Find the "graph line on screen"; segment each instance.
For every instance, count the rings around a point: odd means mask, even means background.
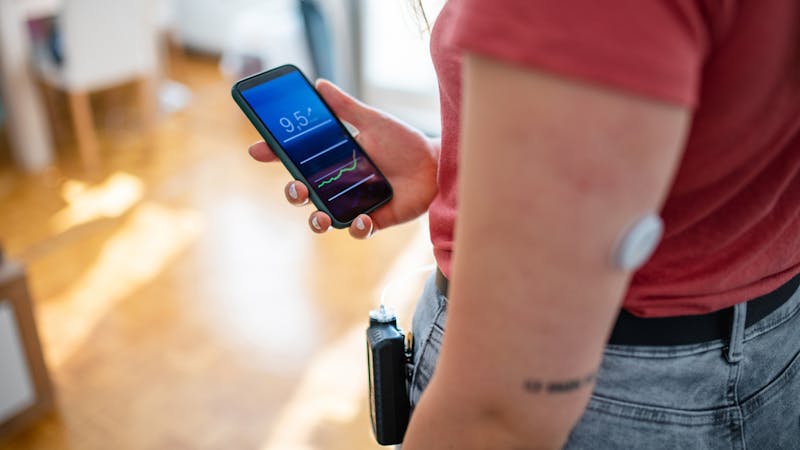
[[[352,171],[356,169],[358,163],[355,150],[353,152],[353,158],[352,163],[346,166],[339,169],[337,174],[325,180],[318,184],[318,188],[321,188],[326,185],[331,183],[339,179],[344,173]]]

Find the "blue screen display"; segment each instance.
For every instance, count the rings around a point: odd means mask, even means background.
[[[299,72],[294,71],[241,91],[242,95],[263,124],[306,179],[308,187],[316,192],[318,196],[336,219],[343,222],[349,222],[359,214],[385,200],[390,193],[389,185],[342,125],[320,99],[315,91]]]

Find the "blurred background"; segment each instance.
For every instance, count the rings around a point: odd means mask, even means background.
[[[341,231],[315,236],[305,226],[310,208],[293,208],[284,201],[282,190],[290,175],[282,166],[255,163],[245,151],[259,137],[230,98],[230,87],[237,78],[285,63],[297,64],[310,77],[327,77],[363,100],[393,114],[432,135],[439,134],[438,93],[428,53],[428,26],[412,0],[0,0],[0,325],[0,449],[377,449],[370,431],[364,336],[368,315],[386,286],[387,303],[398,311],[405,330],[432,259],[424,218],[358,243]],[[431,25],[444,1],[427,1],[424,11]]]

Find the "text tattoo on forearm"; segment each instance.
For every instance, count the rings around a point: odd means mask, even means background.
[[[597,373],[593,372],[583,377],[571,379],[546,381],[538,379],[526,379],[523,383],[523,389],[527,392],[533,394],[547,393],[551,394],[568,393],[579,389],[585,386],[590,385],[595,381]]]

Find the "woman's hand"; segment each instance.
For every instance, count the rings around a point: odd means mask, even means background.
[[[355,138],[388,179],[394,190],[393,199],[369,215],[361,214],[354,220],[349,229],[351,236],[360,239],[368,238],[374,231],[414,219],[425,212],[437,192],[436,178],[439,143],[426,137],[419,131],[391,116],[362,103],[344,92],[327,80],[318,80],[316,86],[319,93],[333,110],[336,116],[357,128],[359,132]],[[302,206],[308,202],[308,189],[302,182],[294,180],[288,183],[284,189],[287,200],[293,205]],[[265,142],[261,141],[249,147],[249,154],[255,159],[262,162],[273,162],[279,160]],[[331,217],[320,211],[315,211],[309,218],[309,225],[314,233],[324,233],[331,225]]]

